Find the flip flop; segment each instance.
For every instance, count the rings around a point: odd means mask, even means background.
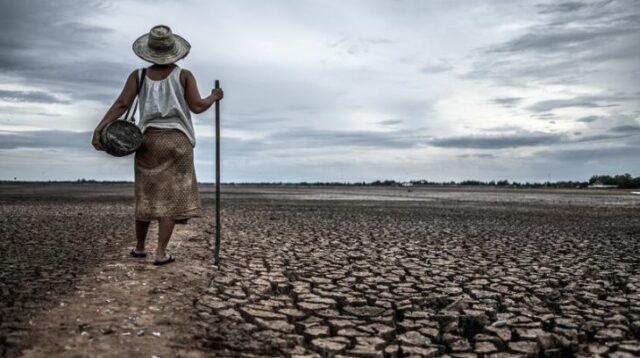
[[[135,258],[143,258],[147,257],[147,253],[145,252],[141,252],[141,253],[134,251],[136,250],[131,250],[130,255]]]
[[[173,255],[168,255],[170,256],[166,259],[161,261],[154,261],[153,265],[159,266],[168,264],[175,261],[175,257],[171,256]]]

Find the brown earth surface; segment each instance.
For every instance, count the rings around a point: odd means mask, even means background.
[[[134,243],[132,184],[0,184],[0,355],[45,357],[214,356],[337,356],[367,357],[434,356],[600,356],[630,357],[640,355],[640,197],[627,191],[553,190],[518,190],[479,188],[331,188],[223,186],[223,241],[220,267],[212,266],[212,186],[201,187],[208,215],[177,228],[169,248],[178,261],[165,267],[152,266],[152,259],[134,259],[127,256]],[[153,226],[147,249],[154,250],[156,230]]]

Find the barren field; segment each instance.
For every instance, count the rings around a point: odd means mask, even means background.
[[[203,185],[202,192],[209,215],[178,227],[168,249],[178,257],[175,263],[162,267],[151,266],[152,259],[134,259],[127,256],[134,243],[132,184],[1,184],[0,195],[0,356],[189,356],[351,356],[362,357],[441,356],[467,357],[486,356],[640,356],[640,197],[627,191],[474,189],[464,188],[328,188],[223,186],[223,241],[220,268],[211,265],[213,187]],[[149,239],[149,250],[154,250],[154,228]]]

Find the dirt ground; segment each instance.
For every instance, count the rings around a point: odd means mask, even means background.
[[[152,266],[152,258],[136,259],[127,256],[134,243],[132,184],[0,184],[0,356],[85,357],[319,356],[386,357],[419,356],[600,356],[631,357],[640,355],[640,197],[627,191],[374,188],[223,187],[223,242],[220,267],[212,266],[212,186],[204,186],[201,191],[208,215],[177,228],[169,248],[178,261],[165,267]],[[152,227],[147,250],[154,251],[156,227]]]

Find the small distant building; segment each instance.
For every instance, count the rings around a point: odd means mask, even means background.
[[[406,187],[412,187],[414,184],[410,182],[403,182],[402,181],[401,186]]]
[[[604,184],[599,180],[595,182],[587,187],[587,188],[596,189],[613,189],[618,188],[618,185],[612,185]]]
[[[597,189],[614,189],[619,187],[616,185],[595,184],[594,184],[590,185],[586,188]]]

